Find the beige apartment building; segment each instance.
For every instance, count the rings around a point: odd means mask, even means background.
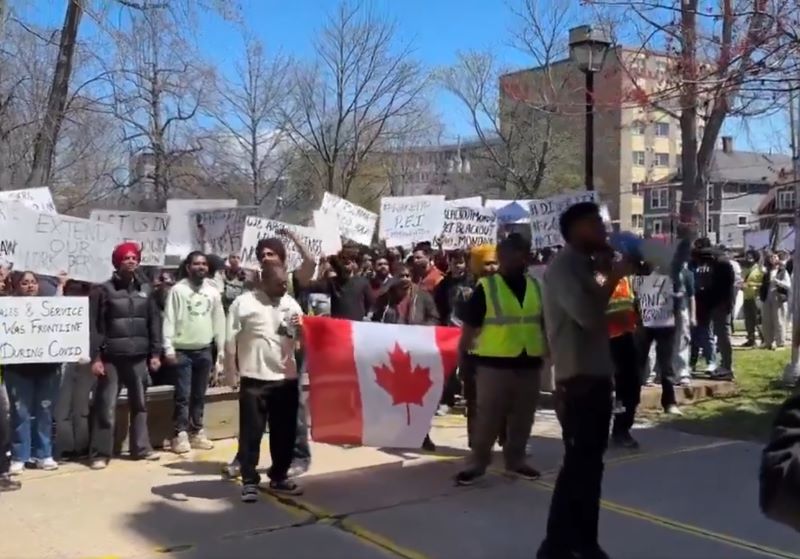
[[[680,163],[681,143],[678,121],[665,112],[654,108],[652,101],[658,99],[662,106],[677,106],[677,99],[669,99],[664,93],[670,81],[670,60],[667,56],[619,47],[609,51],[601,71],[594,76],[595,106],[594,131],[594,185],[603,203],[607,205],[614,225],[623,230],[643,232],[644,224],[643,185],[659,181],[675,174]],[[525,103],[537,110],[547,106],[553,115],[553,124],[560,141],[583,165],[585,129],[585,77],[573,61],[568,59],[542,67],[518,71],[504,75],[499,79],[501,103]],[[501,111],[501,115],[518,114],[513,111]]]

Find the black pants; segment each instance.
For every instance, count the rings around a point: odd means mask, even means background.
[[[551,555],[556,557],[571,551],[579,551],[591,549],[598,544],[598,527],[602,480],[604,467],[603,456],[607,447],[609,425],[612,411],[612,384],[610,380],[588,377],[577,377],[556,384],[556,411],[561,426],[565,453],[552,498],[549,515],[546,539],[542,546]]]
[[[457,374],[451,374],[445,381],[443,388],[443,392],[440,404],[448,406],[452,408],[456,403],[456,396],[462,392],[461,382]]]
[[[147,424],[146,385],[148,381],[148,371],[145,357],[137,358],[104,360],[105,375],[98,379],[95,391],[92,414],[93,422],[90,447],[90,457],[111,458],[113,454],[114,440],[114,429],[117,399],[123,385],[127,390],[127,396],[130,413],[129,432],[129,446],[132,457],[146,454],[152,450]]]
[[[626,410],[614,415],[612,435],[620,435],[627,434],[633,426],[636,410],[640,402],[641,382],[639,362],[637,358],[636,341],[634,335],[632,333],[610,339],[612,357],[615,367],[615,387],[616,397]]]
[[[91,396],[96,384],[97,380],[91,372],[88,364],[69,363],[65,366],[57,401],[54,410],[55,433],[54,456],[60,458],[65,454],[71,454],[75,456],[84,456],[89,452],[90,434],[90,418]]]
[[[10,402],[6,388],[0,378],[0,476],[9,473],[10,461],[12,433],[10,416]]]
[[[260,459],[260,446],[265,428],[269,424],[269,445],[272,464],[268,474],[271,480],[278,481],[285,480],[292,461],[293,449],[296,434],[299,392],[297,380],[264,381],[243,377],[240,384],[239,412],[240,426],[239,455],[243,484],[258,484],[261,479],[256,469]]]
[[[639,333],[640,338],[639,359],[639,370],[643,372],[647,365],[647,359],[652,343],[656,343],[656,362],[660,373],[662,390],[661,403],[664,410],[676,403],[674,385],[677,379],[674,372],[673,361],[674,347],[676,340],[676,334],[674,326],[664,328],[642,328]]]

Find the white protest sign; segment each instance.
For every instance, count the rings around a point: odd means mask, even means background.
[[[8,202],[0,201],[0,259],[13,264],[17,258],[17,254],[23,245],[32,237],[35,223],[39,214],[18,202]]]
[[[302,261],[302,257],[293,240],[282,232],[287,231],[293,232],[317,260],[323,255],[322,247],[323,243],[319,234],[314,228],[298,226],[264,218],[251,216],[246,218],[242,239],[241,262],[243,267],[256,270],[260,269],[260,264],[256,250],[256,246],[259,240],[266,238],[281,238],[286,249],[287,259],[286,263],[288,271],[293,271],[300,267]]]
[[[420,241],[431,241],[442,233],[444,223],[445,197],[440,195],[425,195],[421,196],[395,197],[386,197],[381,199],[381,207],[379,237],[385,241],[387,246],[408,246]]]
[[[115,247],[123,240],[117,227],[103,222],[60,215],[36,213],[29,233],[26,229],[26,237],[18,244],[14,257],[14,269],[19,270],[28,270],[45,275],[56,276],[64,270],[71,279],[95,283],[107,280],[113,271],[111,256]]]
[[[92,210],[90,219],[115,226],[118,230],[122,241],[132,241],[138,243],[142,250],[141,264],[147,266],[163,266],[165,262],[169,221],[168,214],[159,213],[107,210]]]
[[[538,200],[531,200],[529,204],[532,245],[532,249],[538,249],[566,244],[559,230],[559,218],[565,210],[576,203],[585,202],[596,202],[596,192],[583,192],[569,193]]]
[[[442,249],[447,250],[464,249],[483,244],[495,244],[497,240],[497,220],[494,210],[486,208],[460,207],[446,207],[444,212],[445,218],[444,228],[440,239]]]
[[[226,257],[241,250],[242,236],[247,217],[258,215],[259,208],[255,206],[245,206],[233,208],[193,211],[190,217],[190,226],[196,228],[194,249],[206,251],[219,256]]]
[[[196,229],[190,214],[195,211],[228,208],[232,208],[238,205],[237,200],[225,199],[210,200],[200,199],[185,200],[181,199],[169,199],[166,206],[166,210],[170,217],[167,254],[183,258],[197,246]]]
[[[367,246],[371,245],[378,216],[374,213],[326,191],[319,211],[329,214],[334,214],[338,221],[341,236],[357,243]]]
[[[0,364],[51,363],[76,362],[83,359],[89,360],[89,306],[87,297],[0,297],[0,310],[2,338],[0,345]]]
[[[672,280],[668,276],[660,274],[651,274],[647,276],[636,276],[633,285],[640,307],[642,323],[646,328],[662,328],[675,326],[673,287]]]
[[[33,210],[44,213],[54,214],[58,213],[49,188],[45,186],[44,187],[26,188],[26,189],[6,191],[0,191],[0,201],[16,201]]]
[[[483,202],[481,196],[475,196],[469,197],[449,200],[445,201],[448,206],[456,207],[460,207],[483,208]]]
[[[323,241],[322,250],[325,255],[333,255],[337,254],[342,250],[341,235],[339,227],[339,222],[336,215],[332,213],[327,213],[321,210],[315,210],[313,213],[313,223],[315,228]]]

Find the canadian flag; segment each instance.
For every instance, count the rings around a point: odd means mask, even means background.
[[[459,329],[447,327],[394,325],[368,322],[356,322],[320,317],[306,317],[303,322],[303,335],[307,368],[309,375],[309,398],[313,439],[318,442],[399,448],[419,448],[430,428],[431,422],[440,400],[445,380],[456,367]]]

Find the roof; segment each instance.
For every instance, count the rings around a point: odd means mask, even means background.
[[[736,151],[726,152],[722,150],[714,150],[709,177],[709,182],[719,184],[764,184],[772,186],[781,181],[781,173],[791,169],[792,163],[792,156],[784,154],[769,154],[745,151]],[[680,172],[676,172],[662,180],[645,185],[646,187],[667,186],[680,184]]]

